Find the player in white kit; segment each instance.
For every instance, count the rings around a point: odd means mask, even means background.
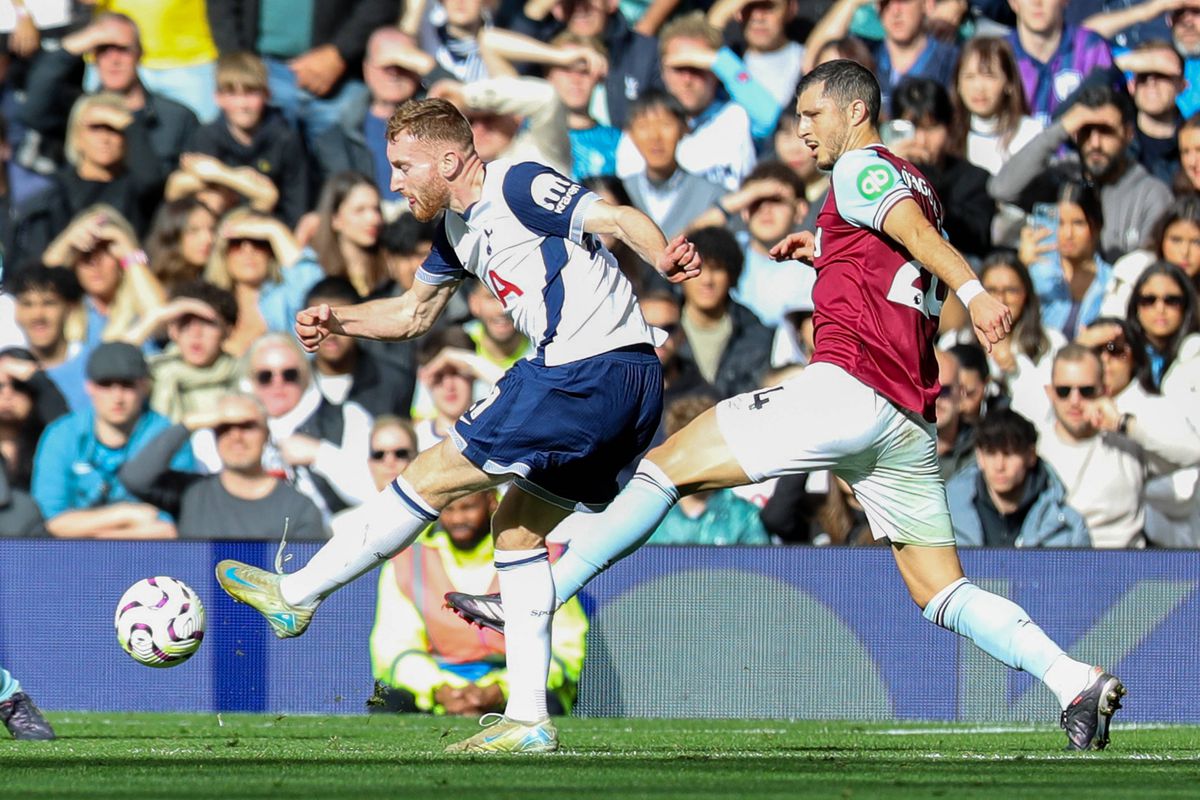
[[[698,275],[701,264],[693,246],[681,237],[669,243],[650,219],[636,209],[612,204],[541,164],[503,160],[484,164],[475,152],[470,124],[450,103],[432,99],[405,103],[389,119],[387,154],[393,166],[392,188],[406,197],[416,218],[427,221],[444,211],[432,251],[419,270],[412,288],[401,296],[332,309],[326,304],[299,312],[295,332],[310,353],[331,333],[395,341],[425,334],[468,273],[481,280],[504,305],[518,329],[536,345],[535,356],[510,368],[487,398],[475,404],[455,425],[448,439],[419,455],[400,477],[362,508],[369,521],[360,535],[335,536],[298,572],[284,576],[229,560],[216,565],[218,581],[231,596],[260,610],[281,639],[301,635],[324,598],[409,545],[450,501],[513,480],[492,521],[501,594],[510,611],[508,669],[521,678],[511,684],[506,710],[486,731],[449,749],[542,752],[557,749],[557,733],[546,712],[545,692],[555,594],[544,539],[549,531],[572,511],[600,510],[617,494],[617,472],[647,448],[661,417],[662,375],[654,348],[656,333],[642,318],[629,284],[598,236],[613,234],[674,283]]]

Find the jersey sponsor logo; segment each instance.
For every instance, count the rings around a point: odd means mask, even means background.
[[[869,200],[878,199],[895,184],[894,171],[883,165],[872,165],[864,168],[859,174],[856,180],[856,184],[859,192],[863,197]]]
[[[487,274],[488,280],[494,293],[506,308],[508,304],[506,298],[510,295],[523,296],[524,292],[519,286],[506,280],[500,276],[493,270],[488,270]]]
[[[551,212],[562,214],[582,187],[552,173],[542,173],[533,179],[530,188],[532,198],[537,205]]]

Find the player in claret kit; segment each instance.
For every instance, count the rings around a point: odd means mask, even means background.
[[[542,752],[557,749],[557,733],[547,714],[545,692],[550,654],[550,619],[556,604],[544,536],[573,510],[600,510],[617,494],[617,473],[647,448],[662,416],[662,374],[654,349],[660,335],[643,320],[630,285],[598,237],[613,234],[674,283],[697,275],[701,264],[693,246],[681,237],[669,243],[651,220],[635,208],[612,205],[544,165],[500,159],[484,165],[474,150],[471,126],[452,104],[434,99],[404,103],[389,120],[387,153],[393,167],[392,188],[406,197],[416,218],[426,222],[445,211],[431,251],[410,290],[401,296],[332,309],[325,304],[299,312],[295,331],[310,353],[331,333],[377,339],[409,339],[425,334],[468,272],[480,279],[505,307],[516,327],[536,345],[536,355],[511,367],[488,396],[468,410],[441,444],[420,454],[398,479],[363,506],[364,531],[333,538],[301,569],[286,577],[228,560],[217,565],[217,578],[229,595],[260,610],[281,638],[302,634],[321,600],[409,545],[453,500],[514,480],[493,518],[499,587],[514,620],[509,624],[508,670],[521,678],[511,685],[506,710],[488,730],[449,749]]]
[[[813,293],[815,349],[809,368],[784,384],[743,394],[721,402],[647,455],[629,485],[601,514],[574,518],[570,549],[552,570],[560,603],[574,595],[591,577],[647,539],[681,495],[735,486],[795,472],[829,469],[847,481],[864,509],[875,537],[888,539],[902,578],[927,620],[962,635],[1005,664],[1040,678],[1058,698],[1070,749],[1101,749],[1107,744],[1109,722],[1125,690],[1117,677],[1068,657],[1015,603],[977,587],[964,576],[957,553],[935,447],[934,406],[939,390],[934,345],[940,311],[948,288],[958,293],[985,348],[1006,336],[1012,324],[1008,308],[985,292],[964,259],[942,236],[942,204],[916,167],[883,148],[877,129],[881,90],[873,75],[855,62],[840,60],[823,64],[805,76],[798,87],[797,131],[823,170],[832,172],[831,188],[817,219],[817,231],[792,234],[772,250],[773,258],[812,261],[818,275]],[[455,594],[447,599],[470,622],[511,630],[517,618],[506,598]]]

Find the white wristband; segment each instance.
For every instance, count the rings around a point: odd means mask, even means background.
[[[977,296],[985,292],[984,288],[978,279],[972,279],[965,283],[956,290],[956,293],[965,307],[969,307],[970,302]]]

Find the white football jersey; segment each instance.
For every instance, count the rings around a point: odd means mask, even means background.
[[[652,331],[643,318],[630,285],[612,256],[595,236],[583,232],[584,216],[598,196],[543,164],[500,159],[487,164],[480,199],[462,214],[447,210],[437,232],[432,250],[416,274],[417,280],[434,285],[461,280],[469,273],[480,279],[501,302],[517,328],[535,345],[534,358],[542,358],[549,367],[568,363],[629,345],[654,343]]]

